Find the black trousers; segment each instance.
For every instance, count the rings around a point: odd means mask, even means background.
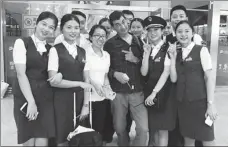
[[[103,138],[102,139],[108,143],[112,141],[114,132],[113,122],[112,119],[113,119],[111,111],[111,105],[110,100],[108,100],[104,99],[106,100],[96,102],[92,102],[92,111],[93,109],[92,118],[92,128],[101,134]]]
[[[113,122],[113,118],[111,110],[111,100],[105,100],[107,104],[105,105],[107,106],[106,109],[106,119],[104,128],[104,132],[103,132],[105,136],[104,139],[107,143],[108,143],[112,142],[113,136],[115,132]]]

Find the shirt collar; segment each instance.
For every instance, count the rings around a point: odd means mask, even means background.
[[[161,47],[164,43],[164,41],[162,39],[156,46],[152,45],[152,48],[154,49],[157,48],[155,49],[160,49]]]
[[[120,39],[123,40],[117,32],[115,36],[116,39]],[[133,36],[134,35],[130,32],[128,32],[129,34]]]
[[[92,55],[98,56],[94,51],[92,47],[93,46],[89,46],[91,47],[89,51],[90,51]],[[104,58],[105,56],[103,48],[101,49],[102,53],[103,56],[100,58]]]
[[[74,51],[75,53],[75,51],[77,48],[77,43],[75,42],[72,44],[67,43],[64,39],[63,42],[62,42],[66,48],[69,52],[71,55]]]
[[[46,40],[42,41],[41,41],[33,34],[31,37],[36,47],[36,50],[41,53],[46,52],[47,52],[47,50],[45,46],[46,44]]]
[[[182,50],[190,50],[194,47],[195,43],[193,42],[191,42],[186,48],[182,48]]]
[[[177,36],[176,35],[173,29],[172,32],[173,37]]]
[[[33,40],[35,44],[41,43],[45,45],[46,45],[46,40],[42,41],[40,40],[33,34],[31,37]]]

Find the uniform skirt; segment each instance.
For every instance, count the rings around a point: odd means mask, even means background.
[[[175,95],[174,85],[172,84],[171,84],[166,88],[170,88],[167,92],[169,93],[164,95],[168,96],[167,101],[164,108],[161,110],[154,108],[148,107],[147,105],[148,115],[149,125],[149,129],[150,131],[159,130],[168,130],[170,131],[174,129],[175,128],[176,118],[176,114],[175,99],[174,95]],[[143,92],[145,93],[145,99],[150,95],[152,91],[147,90]],[[166,91],[161,91],[164,92]]]
[[[68,134],[74,130],[74,120],[73,122],[74,116],[74,92],[70,90],[66,89],[57,89],[55,93],[54,91],[54,105],[56,124],[56,141],[59,145],[59,143],[63,143],[67,141],[67,138]],[[84,91],[82,90],[83,91],[76,92],[76,115],[78,116],[80,114],[83,103],[84,97]],[[79,123],[78,119],[77,122],[78,123]]]
[[[28,120],[25,114],[20,111],[21,106],[26,102],[26,99],[21,95],[22,96],[16,95],[14,95],[14,116],[18,132],[18,144],[20,144],[24,143],[30,139],[33,138],[50,138],[55,137],[55,127],[54,112],[53,97],[51,89],[50,88],[50,92],[47,88],[45,91],[41,92],[33,93],[34,97],[37,107],[39,113],[37,118],[36,120],[28,121]]]
[[[212,125],[211,127],[205,124],[205,119],[206,121],[205,115],[207,108],[207,100],[205,99],[201,99],[203,100],[199,100],[191,102],[178,102],[178,112],[180,131],[182,135],[182,136],[192,138],[190,139],[194,139],[202,141],[213,141],[214,139],[214,126]]]

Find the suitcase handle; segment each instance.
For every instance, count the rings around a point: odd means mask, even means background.
[[[92,110],[91,95],[91,90],[89,93],[89,119],[91,128],[92,130]],[[77,117],[80,117],[78,116],[76,116],[76,94],[74,91],[74,120],[73,118],[74,125],[74,129],[76,127],[77,119]]]

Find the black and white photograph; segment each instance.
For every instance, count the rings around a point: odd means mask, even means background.
[[[1,146],[44,146],[48,147],[61,146],[149,146],[153,147],[162,146],[199,146],[228,146],[228,29],[228,1],[190,0],[150,1],[124,1],[120,0],[110,1],[45,1],[1,0],[0,5],[0,23],[1,97]]]

